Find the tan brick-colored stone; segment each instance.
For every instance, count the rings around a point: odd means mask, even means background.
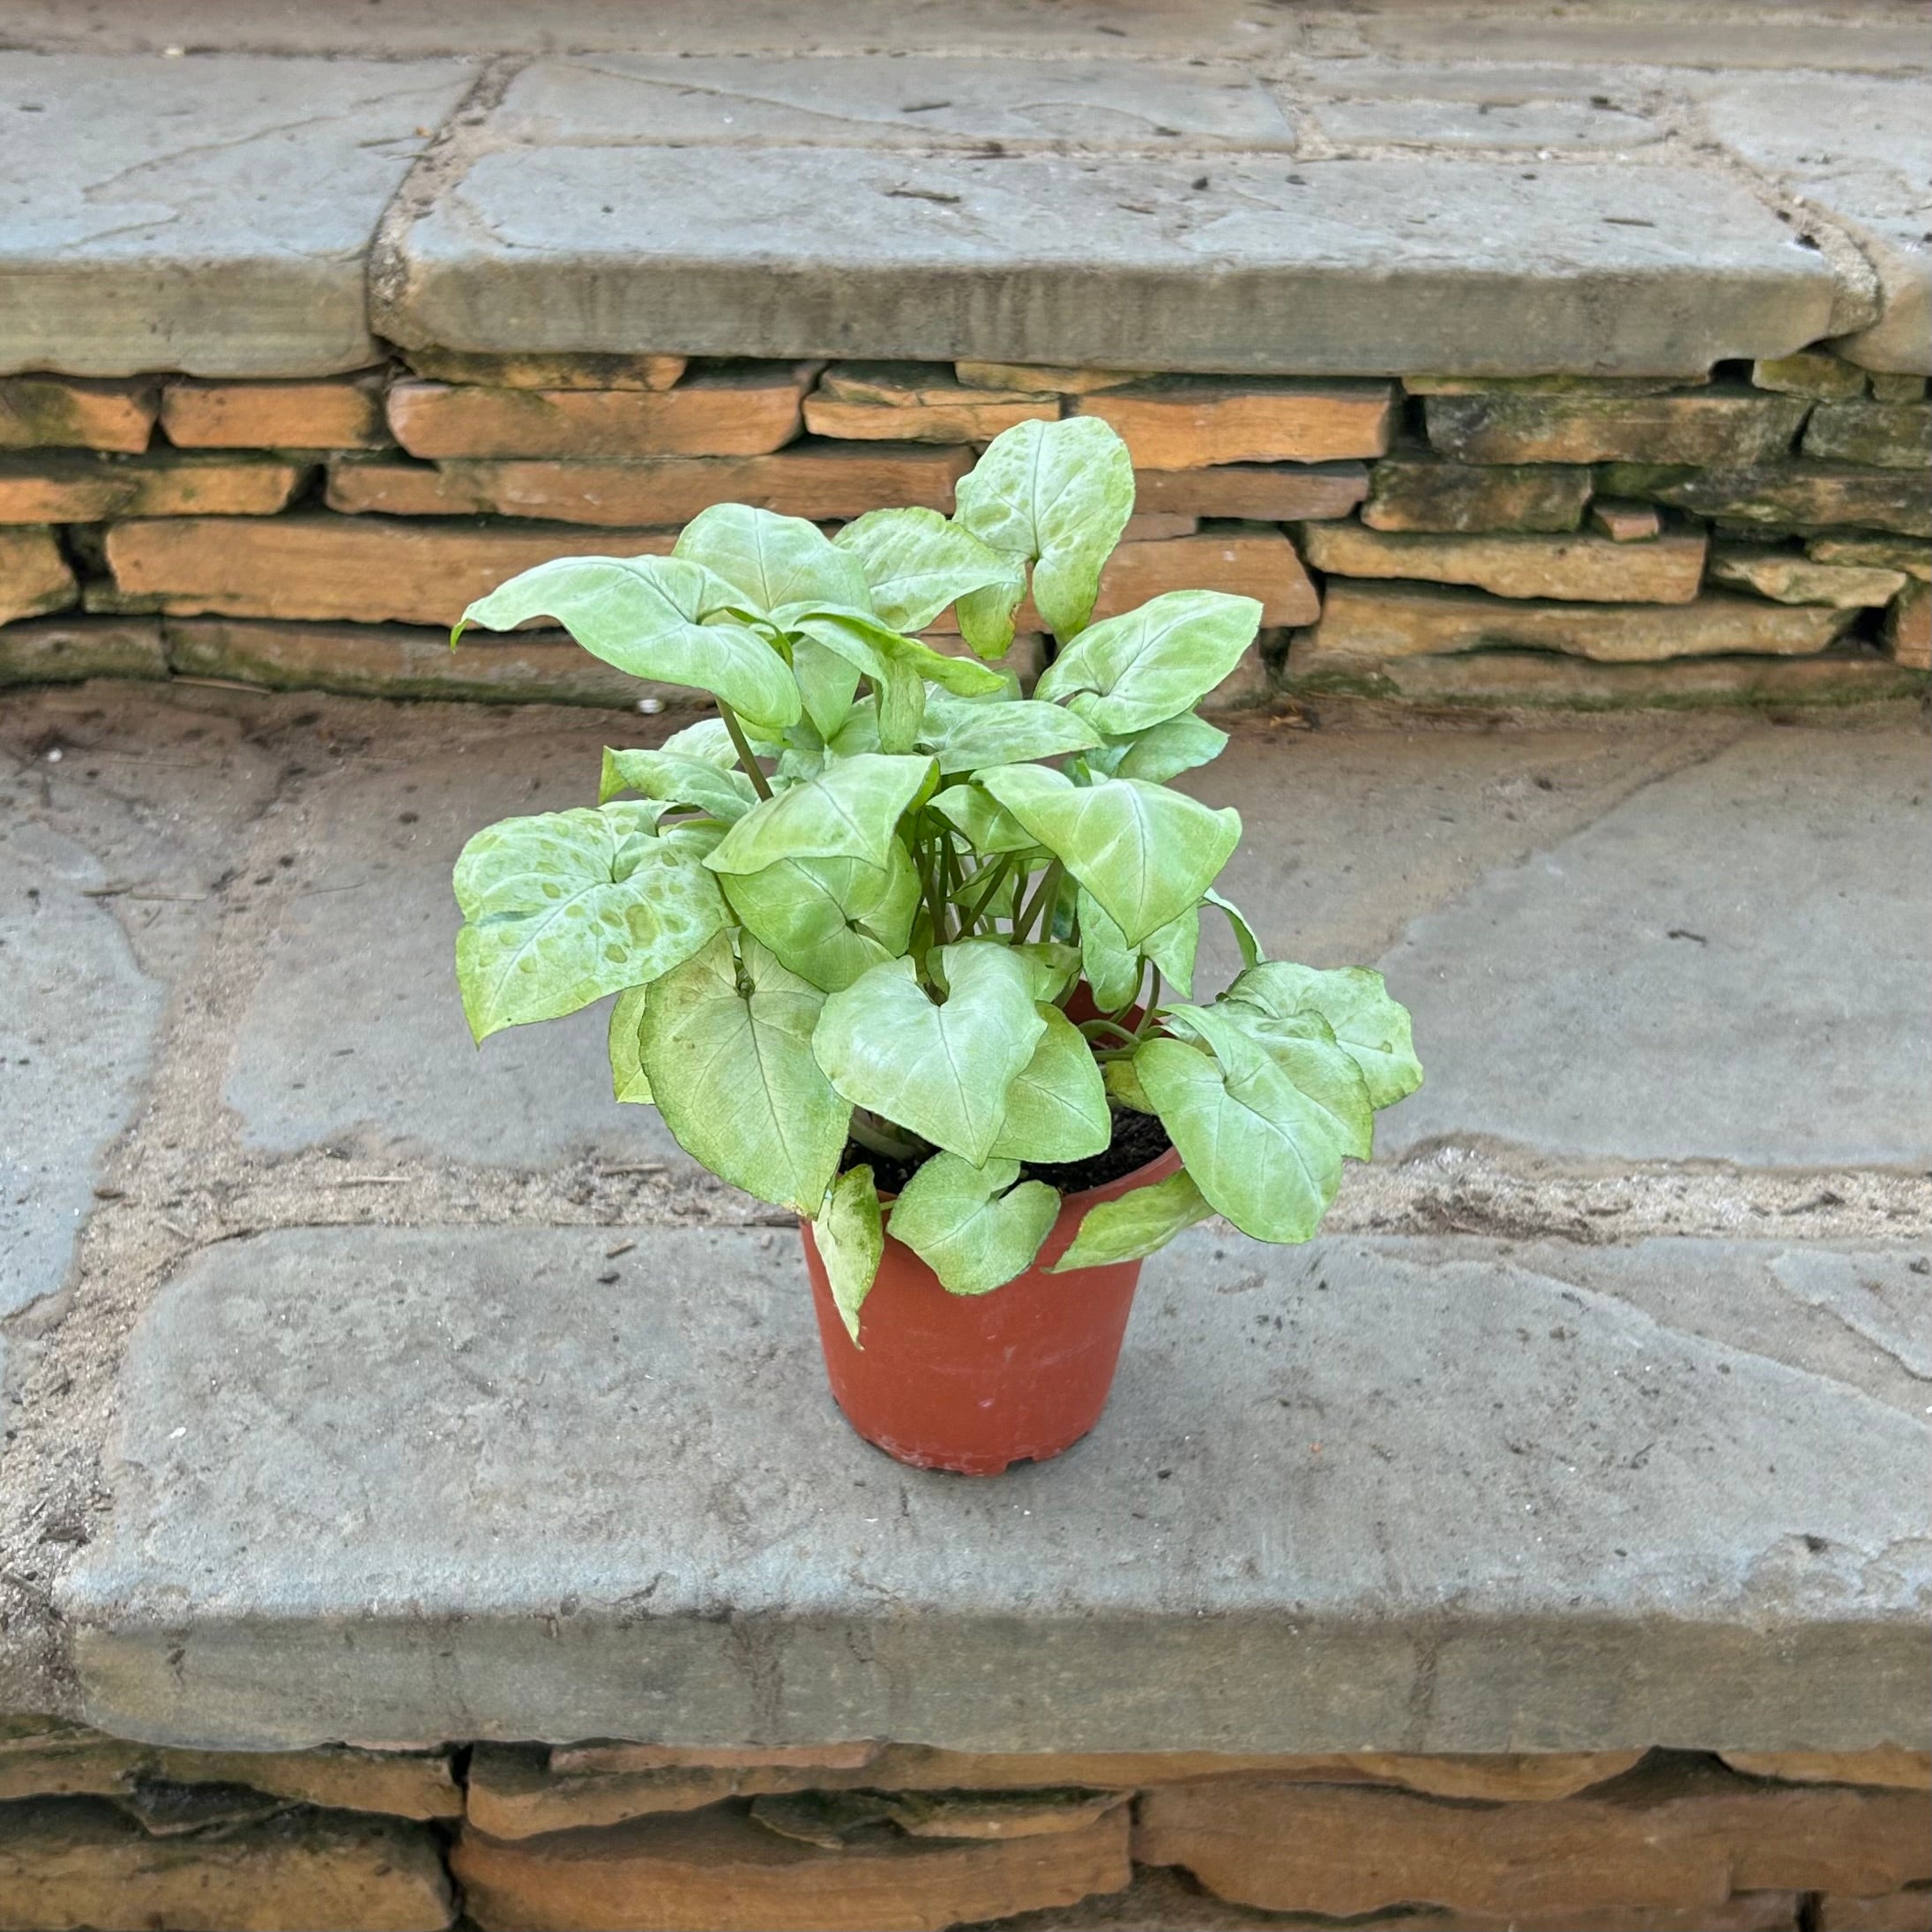
[[[155,597],[168,614],[451,625],[466,605],[516,573],[554,557],[585,553],[583,536],[569,526],[447,524],[298,513],[268,519],[188,518],[145,520],[113,526],[105,548],[117,588]],[[628,530],[600,534],[596,552],[615,555],[668,554],[676,533],[667,530]]]
[[[467,1913],[487,1932],[617,1932],[617,1928],[650,1928],[654,1932],[771,1932],[791,1927],[821,1932],[932,1932],[960,1922],[1070,1905],[1090,1895],[1122,1890],[1130,1881],[1127,1810],[1122,1806],[1075,1831],[988,1843],[921,1840],[880,1827],[875,1840],[832,1852],[767,1831],[731,1806],[685,1816],[644,1818],[607,1831],[571,1832],[505,1844],[468,1828],[453,1851],[451,1867],[464,1888]]]
[[[1869,378],[1872,397],[1876,401],[1889,403],[1908,403],[1926,400],[1928,384],[1924,377],[1890,373],[1872,372]]]
[[[1881,403],[1876,400],[1820,405],[1806,425],[1802,445],[1805,454],[1817,459],[1921,471],[1932,466],[1932,403]]]
[[[1887,611],[1884,632],[1888,652],[1897,663],[1915,669],[1932,668],[1932,588],[1921,582],[1913,582]]]
[[[1148,541],[1197,534],[1200,518],[1161,511],[1136,514],[1130,518],[1122,533],[1121,541]]]
[[[272,516],[287,507],[310,473],[308,466],[266,455],[238,457],[154,454],[118,458],[80,451],[51,451],[38,454],[0,458],[0,524],[96,522],[127,517],[195,515]]]
[[[1746,588],[1780,602],[1826,604],[1839,608],[1883,607],[1909,581],[1903,571],[1877,568],[1822,563],[1801,555],[1749,544],[1716,547],[1711,557],[1710,573],[1712,582]]]
[[[1399,578],[1473,586],[1503,597],[1625,603],[1682,604],[1697,597],[1706,550],[1704,534],[1672,534],[1636,548],[1595,535],[1549,536],[1523,534],[1451,535],[1382,533],[1349,522],[1308,524],[1300,533],[1306,560],[1321,570],[1348,578]]]
[[[1369,489],[1369,469],[1357,461],[1306,465],[1236,465],[1183,471],[1136,470],[1137,511],[1263,522],[1286,522],[1346,517],[1363,499]]]
[[[1692,394],[1625,397],[1506,395],[1430,396],[1424,406],[1429,443],[1440,454],[1466,463],[1580,464],[1624,460],[1641,463],[1737,466],[1758,463],[1787,452],[1810,407],[1809,400],[1730,386]]]
[[[94,677],[150,679],[167,675],[159,626],[153,622],[83,619],[0,625],[0,684],[78,682]],[[0,1795],[8,1790],[8,1762],[4,1745],[0,1743]]]
[[[629,462],[456,459],[434,466],[383,459],[347,459],[330,465],[327,502],[336,511],[407,515],[501,514],[597,526],[682,525],[716,502],[736,502],[822,521],[848,519],[876,508],[914,504],[951,512],[956,481],[972,466],[973,453],[961,446],[804,444],[763,456],[745,458],[668,458]]]
[[[1293,545],[1277,532],[1229,531],[1152,542],[1121,544],[1104,568],[1093,615],[1096,619],[1121,614],[1164,592],[1181,589],[1209,589],[1258,598],[1263,605],[1262,626],[1272,628],[1309,623],[1318,615],[1321,601]],[[1023,630],[1046,628],[1029,600],[1022,605],[1015,623]],[[957,619],[949,608],[931,628],[943,631],[957,630]]]
[[[959,382],[966,386],[1006,392],[1071,396],[1100,392],[1147,380],[1152,372],[1033,365],[971,360],[957,362],[953,366]]]
[[[415,381],[397,383],[389,392],[387,409],[395,439],[413,455],[422,458],[506,457],[627,458],[674,455],[737,456],[769,453],[792,440],[798,433],[804,377],[794,369],[772,369],[701,376],[669,390],[556,391],[461,386]]]
[[[380,379],[365,377],[329,380],[240,382],[171,381],[162,391],[160,420],[164,433],[176,447],[242,449],[351,449],[383,447],[391,442],[384,417]]]
[[[1749,1775],[1787,1781],[1837,1783],[1932,1790],[1932,1753],[1898,1746],[1884,1746],[1860,1752],[1814,1751],[1726,1751],[1719,1754],[1728,1765]]]
[[[1904,537],[1837,536],[1825,535],[1811,538],[1807,543],[1807,554],[1815,561],[1825,563],[1897,570],[1922,582],[1932,581],[1932,547]]]
[[[149,1932],[155,1927],[193,1927],[199,1932],[259,1932],[271,1928],[355,1928],[357,1932],[440,1932],[454,1917],[451,1893],[434,1839],[425,1827],[391,1820],[296,1813],[213,1836],[153,1838],[113,1807],[94,1800],[34,1801],[10,1809],[0,1834],[0,1932]]]
[[[1867,1897],[1827,1893],[1818,1899],[1814,1923],[1816,1932],[1932,1932],[1932,1889],[1919,1887],[1879,1897]]]
[[[1593,473],[1588,467],[1552,465],[1474,465],[1406,456],[1388,458],[1374,466],[1361,521],[1376,530],[1461,533],[1506,531],[1562,533],[1576,530],[1592,489]]]
[[[0,379],[0,450],[65,446],[136,453],[148,447],[158,409],[158,393],[153,382],[93,380],[43,376],[22,376]]]
[[[929,1794],[891,1794],[884,1801],[889,1819],[910,1835],[952,1839],[1006,1840],[1085,1829],[1126,1801],[1122,1794],[1069,1790],[995,1792],[950,1791]]]
[[[709,699],[690,689],[630,678],[557,633],[468,633],[452,650],[446,630],[380,624],[285,623],[209,618],[166,620],[165,635],[168,662],[175,675],[237,681],[273,690],[312,690],[358,696],[524,704],[540,702],[630,709],[641,699],[654,699],[668,709],[704,707]]]
[[[836,365],[825,372],[817,391],[804,400],[804,426],[814,434],[837,439],[905,441],[947,444],[982,444],[1025,421],[1056,421],[1061,413],[1058,399],[1028,392],[992,391],[959,383],[944,366],[883,363]]]
[[[1866,372],[1856,365],[1822,351],[1802,351],[1778,359],[1757,359],[1752,365],[1751,382],[1756,388],[1824,400],[1850,399],[1863,397],[1866,388]]]
[[[50,530],[35,527],[0,528],[0,624],[68,608],[78,600],[78,583]]]
[[[1719,1907],[1734,1892],[1830,1890],[1889,1892],[1920,1877],[1932,1857],[1913,1794],[1830,1787],[1763,1787],[1715,1772],[1672,1769],[1657,1775],[1638,1774],[1592,1795],[1491,1806],[1453,1804],[1405,1793],[1251,1779],[1159,1788],[1142,1798],[1134,1852],[1142,1862],[1183,1865],[1218,1895],[1267,1909],[1346,1916],[1420,1903],[1570,1926],[1576,1914],[1620,1906],[1688,1910]]]
[[[1704,516],[1753,526],[1782,528],[1839,526],[1922,537],[1932,536],[1932,497],[1923,479],[1908,473],[1796,460],[1747,467],[1709,469],[1638,463],[1613,463],[1600,474],[1600,484],[1607,494],[1653,499]]]
[[[1188,470],[1229,463],[1309,462],[1380,456],[1389,448],[1394,403],[1393,386],[1382,383],[1190,377],[1172,377],[1082,397],[1073,411],[1107,420],[1125,439],[1138,469]]]
[[[453,384],[558,391],[586,390],[668,390],[675,384],[686,371],[686,357],[665,354],[491,354],[427,347],[407,351],[407,359],[414,374],[431,380]]]
[[[1662,516],[1654,505],[1608,497],[1593,500],[1590,506],[1591,526],[1616,542],[1645,542],[1656,538],[1662,530]]]
[[[1856,613],[1815,606],[1786,606],[1723,592],[1707,593],[1694,603],[1670,606],[1564,603],[1496,598],[1473,590],[1332,579],[1325,588],[1323,619],[1313,634],[1313,648],[1335,656],[1369,660],[1487,648],[1543,649],[1608,662],[1639,662],[1719,653],[1792,655],[1825,649],[1848,628]]]

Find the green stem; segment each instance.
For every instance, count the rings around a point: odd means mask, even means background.
[[[985,887],[968,912],[963,915],[961,929],[962,937],[974,932],[1012,862],[1012,854],[1000,854],[996,862],[988,868],[988,876]]]
[[[854,1109],[848,1124],[849,1137],[871,1152],[898,1160],[919,1160],[925,1152],[921,1145],[897,1134],[870,1116],[862,1121],[861,1110]]]
[[[1078,1024],[1078,1030],[1085,1036],[1091,1040],[1097,1032],[1102,1031],[1112,1033],[1130,1045],[1138,1044],[1139,1036],[1130,1030],[1110,1020],[1098,1019]]]
[[[717,700],[719,711],[754,788],[761,800],[769,800],[772,795],[765,773],[756,758],[734,709],[721,698]]]
[[[1032,897],[1016,917],[1013,927],[1011,943],[1016,945],[1025,944],[1043,905],[1047,907],[1047,929],[1050,937],[1051,906],[1064,873],[1063,864],[1057,858],[1048,865]]]
[[[1135,1031],[1136,1041],[1145,1038],[1154,1021],[1160,1003],[1159,997],[1161,988],[1161,977],[1158,967],[1153,967],[1151,987],[1145,1002],[1142,1018]]]

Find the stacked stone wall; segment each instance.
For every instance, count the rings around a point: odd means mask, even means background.
[[[1098,414],[1127,439],[1138,475],[1138,513],[1101,586],[1102,615],[1175,587],[1207,586],[1253,595],[1264,605],[1262,641],[1214,699],[1223,708],[1333,690],[1449,702],[1606,705],[1859,699],[1920,690],[1932,654],[1932,412],[1922,377],[1873,374],[1824,351],[1718,368],[1704,384],[1586,377],[1324,379],[1167,376],[989,363],[702,362],[675,355],[486,356],[424,349],[390,367],[320,381],[0,377],[0,681],[174,676],[394,695],[680,705],[692,694],[629,680],[541,630],[447,648],[446,632],[466,602],[517,571],[560,554],[668,551],[680,525],[714,501],[742,500],[832,526],[884,504],[951,505],[953,486],[988,438],[1025,420]],[[1041,639],[1021,652],[1022,675],[1040,662]]]
[[[1360,1932],[1924,1932],[1932,1923],[1928,1754],[1891,1748],[1852,1754],[1620,1752],[1506,1757],[1235,1757],[1201,1753],[981,1756],[895,1743],[701,1751],[625,1743],[247,1754],[140,1746],[47,1719],[13,1719],[0,1732],[0,1932],[339,1927],[347,1932],[436,1932],[458,1921],[482,1928],[654,1928],[660,1932],[875,1932],[877,1928],[1242,1928],[1343,1920]]]

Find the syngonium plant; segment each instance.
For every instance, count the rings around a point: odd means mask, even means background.
[[[616,1100],[655,1103],[681,1145],[724,1181],[808,1219],[853,1339],[890,1227],[957,1294],[993,1291],[1032,1264],[1062,1205],[1059,1191],[1028,1169],[1086,1160],[1110,1147],[1120,1113],[1157,1114],[1183,1166],[1086,1212],[1059,1271],[1139,1258],[1212,1212],[1269,1242],[1309,1239],[1337,1190],[1344,1160],[1370,1155],[1373,1115],[1420,1084],[1407,1014],[1368,968],[1319,969],[1265,959],[1249,921],[1213,885],[1241,837],[1240,817],[1169,788],[1166,781],[1216,757],[1227,735],[1194,712],[1256,638],[1262,608],[1249,597],[1182,590],[1091,623],[1100,572],[1134,507],[1131,460],[1108,425],[1085,418],[1022,424],[995,439],[958,488],[954,517],[920,508],[874,511],[827,538],[812,522],[734,504],[709,508],[684,528],[670,556],[560,558],[522,573],[470,607],[462,622],[499,630],[548,616],[596,656],[638,677],[708,691],[718,711],[651,749],[606,750],[597,806],[504,820],[472,838],[456,865],[458,979],[474,1036],[566,1014],[614,993],[608,1041]],[[1201,911],[1229,921],[1244,970],[1212,1002],[1191,1001]],[[1027,590],[1059,647],[1030,697],[1000,668]],[[915,638],[951,606],[972,656],[944,655]],[[913,1172],[888,1208],[876,1190],[874,1160]]]

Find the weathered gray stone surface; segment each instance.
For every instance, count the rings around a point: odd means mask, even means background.
[[[588,730],[538,725],[492,756],[456,745],[413,759],[404,747],[330,787],[309,832],[319,862],[314,876],[281,912],[235,1041],[223,1095],[240,1118],[244,1145],[281,1154],[332,1142],[495,1165],[534,1166],[592,1152],[613,1161],[666,1161],[695,1171],[653,1109],[614,1104],[607,1055],[608,1002],[545,1026],[512,1028],[474,1047],[464,1020],[454,975],[454,939],[460,920],[449,880],[455,858],[470,835],[499,817],[563,809],[594,801],[598,757]]]
[[[1518,370],[1532,341],[1538,366],[1553,371],[1698,375],[1721,356],[1783,354],[1824,333],[1833,310],[1834,277],[1749,192],[1721,175],[1669,167],[1579,163],[1527,179],[1517,165],[1395,160],[1278,161],[1258,155],[1198,161],[827,150],[560,145],[482,153],[376,265],[376,326],[405,346],[436,342],[466,350],[608,350],[645,342],[697,353],[966,357],[1144,368],[1292,369],[1309,374]]]
[[[1382,1145],[1391,1153],[1439,1138],[1486,1137],[1567,1154],[1658,1160],[1715,1158],[1774,1167],[1858,1161],[1924,1168],[1932,1160],[1932,1084],[1924,1056],[1923,963],[1932,891],[1926,743],[1921,733],[1851,730],[1792,735],[1761,730],[1636,793],[1575,837],[1494,873],[1452,906],[1417,921],[1378,963],[1414,1010],[1420,1052],[1438,1070],[1420,1093],[1383,1118]]]
[[[968,1749],[1604,1749],[1645,1743],[1854,1748],[1917,1732],[1932,1587],[1921,1472],[1932,1429],[1846,1380],[1680,1329],[1486,1242],[1328,1240],[1283,1251],[1198,1231],[1149,1265],[1113,1403],[1093,1436],[1063,1459],[988,1484],[903,1471],[849,1433],[824,1394],[796,1247],[750,1232],[653,1233],[648,1293],[598,1283],[606,1231],[291,1231],[213,1250],[175,1277],[132,1340],[111,1525],[64,1581],[89,1720],[126,1735],[257,1746],[359,1738],[632,1736],[714,1744],[889,1734]],[[1686,1261],[1671,1243],[1648,1243],[1628,1264],[1667,1282]]]
[[[1883,316],[1836,345],[1840,353],[1871,369],[1922,375],[1932,373],[1932,138],[1923,110],[1923,85],[1909,80],[1831,78],[1810,75],[1732,83],[1712,90],[1704,107],[1712,131],[1733,151],[1850,232],[1876,273]]]
[[[490,124],[489,137],[530,145],[683,145],[928,149],[1057,148],[1191,151],[1197,148],[1288,149],[1294,143],[1288,116],[1250,72],[1237,65],[1182,62],[996,58],[865,54],[815,57],[608,55],[533,63],[515,78]]]
[[[473,64],[450,61],[262,60],[232,56],[163,60],[0,53],[0,179],[10,183],[0,226],[0,371],[53,369],[93,376],[168,369],[220,375],[308,375],[352,369],[378,358],[366,320],[363,261],[378,218],[402,181],[424,131],[438,127],[474,83]]]

